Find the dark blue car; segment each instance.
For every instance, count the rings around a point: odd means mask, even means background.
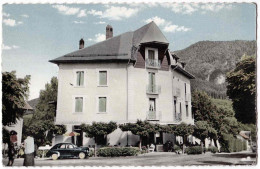
[[[77,157],[81,159],[87,158],[89,155],[89,148],[87,147],[78,147],[75,145],[71,143],[58,143],[49,150],[46,154],[47,157],[51,157],[53,160],[57,160],[59,158],[66,158]]]

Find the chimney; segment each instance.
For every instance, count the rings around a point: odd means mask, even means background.
[[[79,42],[79,49],[83,49],[84,47],[84,41],[82,37]]]
[[[106,28],[106,39],[112,38],[113,36],[113,29],[111,25],[107,25]]]

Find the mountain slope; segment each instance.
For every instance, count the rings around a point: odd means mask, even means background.
[[[235,68],[236,63],[238,62],[243,55],[256,55],[256,41],[236,41],[201,41],[194,44],[182,50],[176,51],[175,52],[182,62],[183,61],[187,63],[186,70],[187,70],[196,76],[196,79],[192,81],[192,89],[198,89],[206,91],[207,93],[216,98],[220,98],[225,97],[226,89],[225,77],[226,73]]]

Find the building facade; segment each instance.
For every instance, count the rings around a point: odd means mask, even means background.
[[[58,65],[59,69],[58,78],[58,93],[57,108],[55,124],[61,124],[66,125],[68,133],[73,131],[81,133],[77,138],[76,144],[83,146],[93,145],[94,141],[90,138],[86,138],[79,128],[79,125],[83,123],[90,124],[94,121],[99,122],[105,122],[114,121],[120,124],[132,122],[136,122],[137,119],[150,121],[154,123],[165,124],[178,124],[182,122],[190,124],[194,124],[193,115],[191,109],[191,97],[190,80],[195,77],[185,70],[185,64],[178,61],[178,57],[168,49],[169,43],[155,23],[152,22],[136,30],[113,37],[113,28],[109,24],[106,28],[106,40],[88,47],[84,47],[84,40],[80,40],[79,50],[49,61]],[[122,132],[119,128],[107,136],[107,142],[111,145],[136,145],[140,138],[128,132]],[[63,136],[55,136],[53,143],[64,142],[72,142],[76,139],[61,135]],[[155,134],[155,145],[157,136],[164,142],[174,139],[172,135],[166,134]]]

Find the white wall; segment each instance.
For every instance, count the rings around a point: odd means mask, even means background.
[[[126,119],[126,80],[126,64],[117,64],[113,63],[109,64],[100,64],[61,64],[59,67],[59,73],[58,80],[59,78],[58,98],[56,124],[72,124],[91,123],[94,121],[99,121],[108,122],[112,120],[119,122],[124,122]],[[84,108],[83,113],[73,113],[74,110],[73,105],[74,101],[72,96],[79,96],[77,95],[84,96]],[[75,87],[75,70],[85,70],[85,79],[84,77],[85,87]],[[98,84],[99,73],[97,72],[102,69],[103,70],[107,70],[108,74],[108,87],[99,87]],[[98,103],[97,96],[107,96],[107,113],[98,114]]]
[[[18,120],[17,120],[16,124],[14,124],[10,126],[5,126],[6,129],[10,132],[12,130],[16,131],[17,133],[17,144],[19,145],[21,144],[22,136],[23,123],[23,119],[21,118]]]
[[[60,64],[58,78],[59,82],[58,91],[58,99],[56,120],[56,124],[62,124],[67,125],[67,132],[72,131],[72,126],[84,123],[91,123],[94,121],[103,122],[116,121],[118,124],[128,122],[136,122],[137,119],[145,120],[147,112],[149,109],[149,98],[156,98],[156,111],[161,113],[160,124],[176,124],[174,117],[173,100],[173,87],[178,86],[181,90],[181,96],[178,100],[182,103],[182,118],[184,122],[194,124],[191,114],[191,102],[189,102],[189,116],[186,117],[184,81],[187,85],[187,93],[190,93],[190,80],[181,74],[171,70],[167,71],[163,71],[154,69],[148,69],[134,68],[133,65],[128,65],[125,63],[112,63],[106,64],[102,63],[94,64]],[[148,78],[148,71],[155,72],[156,84],[161,86],[161,92],[157,95],[151,95],[146,93],[146,88],[149,83]],[[122,146],[127,144],[126,137],[126,133],[121,131],[119,128],[108,136],[108,142],[112,145],[116,145],[120,142]],[[84,96],[84,108],[83,113],[73,113],[74,96]],[[107,96],[107,113],[98,114],[97,97],[100,96]],[[106,87],[98,87],[99,70],[107,70],[108,86]],[[84,87],[75,87],[75,82],[76,70],[82,70],[85,72],[84,77]],[[128,136],[130,145],[135,145],[140,138],[129,133]],[[83,145],[93,145],[93,139],[89,139],[84,136]],[[69,138],[63,136],[54,140],[55,143],[69,141]]]

